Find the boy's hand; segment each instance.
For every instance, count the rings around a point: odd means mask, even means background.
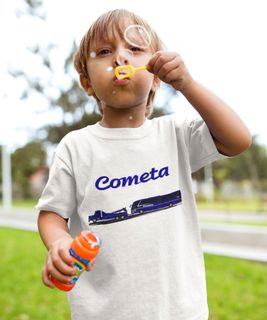
[[[95,258],[93,259],[92,259],[88,265],[87,264],[86,271],[91,271],[94,265],[96,258]]]
[[[71,237],[69,238],[59,239],[52,244],[48,253],[47,258],[42,271],[42,279],[44,284],[50,288],[54,288],[55,286],[51,280],[51,276],[52,277],[63,283],[67,283],[71,281],[74,274],[75,276],[75,270],[73,267],[73,260],[69,252],[73,239]]]
[[[173,86],[177,90],[182,91],[190,85],[193,80],[186,67],[182,59],[178,54],[174,52],[163,51],[159,51],[154,54],[150,60],[147,65],[149,71],[155,75],[163,81]]]

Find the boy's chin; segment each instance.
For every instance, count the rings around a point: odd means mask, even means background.
[[[119,113],[122,113],[128,111],[133,110],[137,111],[137,109],[144,109],[144,112],[146,108],[145,104],[122,104],[116,103],[118,104],[105,104],[102,108],[104,114],[106,110],[107,111],[111,111]]]
[[[111,99],[111,101],[106,102],[102,103],[102,106],[103,110],[106,108],[110,109],[123,110],[135,108],[142,108],[142,106],[145,110],[146,106],[146,101],[134,101],[130,99],[119,99],[115,98],[117,99]]]

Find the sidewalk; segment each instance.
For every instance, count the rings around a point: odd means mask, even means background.
[[[256,261],[267,262],[267,227],[238,224],[238,221],[245,223],[256,223],[267,222],[267,212],[259,213],[247,213],[239,212],[219,211],[215,212],[210,210],[200,210],[199,215],[204,252],[212,254],[234,257]]]
[[[199,214],[200,220],[211,220],[213,221],[218,220],[228,222],[237,221],[241,221],[246,222],[244,221],[251,222],[266,222],[267,224],[267,212],[246,213],[242,212],[222,211],[217,211],[215,212],[211,210],[199,210]]]
[[[0,208],[0,226],[13,228],[31,231],[38,231],[37,224],[37,218],[38,214],[37,210],[31,209],[27,209],[23,208],[19,209],[17,208],[7,211],[2,208]]]
[[[203,247],[204,252],[218,255],[227,256],[263,262],[267,262],[267,227],[260,227],[234,224],[214,223],[200,223]]]
[[[259,227],[237,224],[232,224],[220,222],[221,221],[227,222],[232,221],[267,221],[267,213],[259,214],[258,213],[252,214],[242,213],[212,212],[200,211],[199,215],[203,247],[205,253],[227,256],[263,262],[267,262],[267,227]],[[7,211],[0,208],[0,227],[2,226],[32,231],[37,231],[37,220],[38,212],[33,209],[12,209],[7,212]],[[205,223],[206,220],[219,221],[214,223]]]

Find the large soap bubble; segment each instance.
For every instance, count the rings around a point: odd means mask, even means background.
[[[139,25],[130,25],[125,29],[124,33],[124,37],[127,42],[131,45],[139,48],[144,49],[149,47],[151,43],[151,38],[147,30],[143,26]]]

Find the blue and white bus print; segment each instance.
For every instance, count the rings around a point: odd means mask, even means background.
[[[170,193],[166,194],[137,200],[132,203],[131,207],[131,211],[130,215],[125,207],[121,209],[111,212],[105,212],[102,210],[96,210],[93,215],[89,215],[88,219],[89,225],[100,224],[104,224],[122,221],[128,219],[137,217],[141,215],[150,213],[170,208],[176,206],[182,202],[181,191],[177,189],[177,191]]]

